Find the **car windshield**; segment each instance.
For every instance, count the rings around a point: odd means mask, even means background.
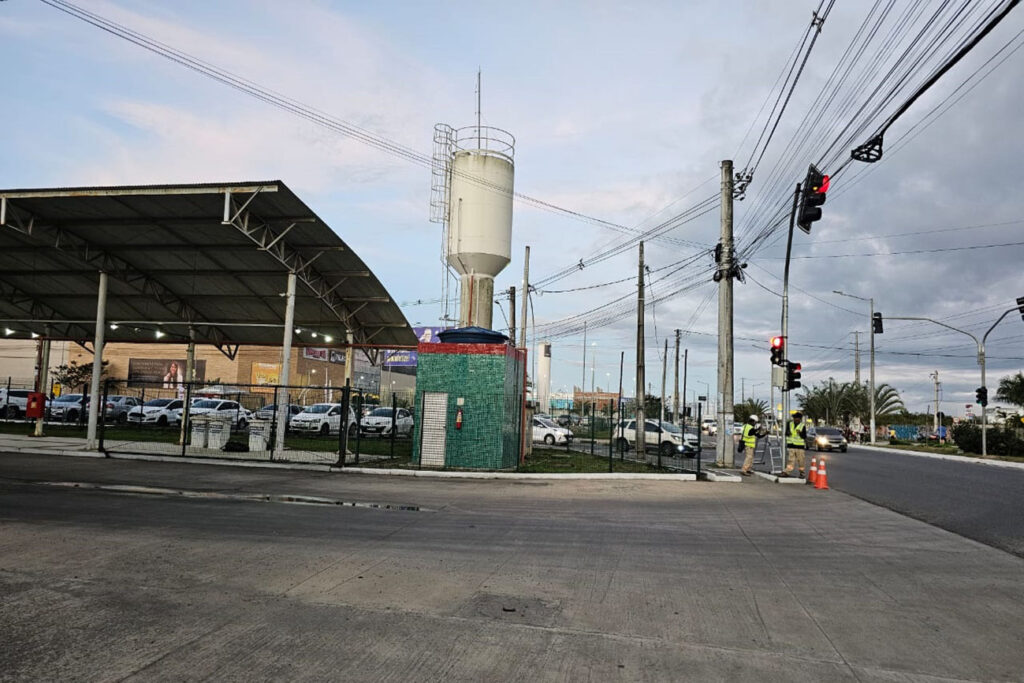
[[[55,402],[76,402],[81,400],[83,394],[67,394],[69,395],[64,395],[55,399]]]
[[[323,414],[329,412],[332,407],[334,407],[333,404],[321,403],[306,407],[303,412],[307,413],[318,414]]]
[[[673,424],[666,422],[661,422],[661,426],[663,431],[673,433],[680,433],[681,431],[679,427]]]
[[[392,409],[388,408],[375,408],[370,414],[371,416],[386,417],[391,417],[392,413]]]
[[[815,431],[817,435],[835,436],[841,436],[841,432],[837,429],[833,428],[819,428]]]
[[[221,402],[216,400],[198,400],[193,405],[194,408],[202,408],[215,409],[220,406]]]
[[[148,401],[144,404],[147,407],[162,407],[167,405],[171,403],[172,399],[155,399]]]
[[[272,404],[261,407],[259,410],[264,411],[275,411],[276,409],[276,405]]]
[[[555,428],[556,426],[552,421],[546,418],[536,418],[537,422],[543,426],[549,428]]]

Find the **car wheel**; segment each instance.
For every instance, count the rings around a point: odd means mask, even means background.
[[[117,419],[117,423],[120,424],[125,424],[127,421],[127,415],[126,413],[122,413],[118,415]]]
[[[348,428],[348,438],[351,439],[357,438],[356,437],[358,430],[357,426],[353,422]]]
[[[555,438],[552,434],[548,434],[544,436],[544,441],[547,445],[551,446],[555,444]]]
[[[666,441],[661,444],[661,452],[663,456],[671,456],[675,454],[676,450],[675,446],[672,442]]]
[[[247,424],[247,420],[244,418],[240,418],[237,423],[237,427],[239,430],[243,430],[246,428]]]
[[[319,434],[322,436],[328,436],[330,432],[330,428],[328,424],[322,424],[319,429]]]
[[[66,422],[76,422],[78,419],[78,411],[72,410],[66,414],[65,419]]]
[[[162,427],[167,427],[168,425],[168,420],[166,416],[162,415],[158,418],[157,422],[157,426]]]
[[[847,447],[842,447],[841,446],[840,451],[844,453],[848,451]]]
[[[617,449],[621,451],[629,451],[629,442],[624,438],[619,438],[617,442]]]
[[[19,415],[19,411],[17,406],[13,405],[8,405],[5,412],[6,419],[17,419]]]

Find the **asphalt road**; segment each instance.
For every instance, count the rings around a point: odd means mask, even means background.
[[[1024,469],[993,467],[970,462],[959,462],[851,447],[847,453],[808,454],[826,456],[829,486],[838,490],[961,535],[1024,557]]]
[[[852,681],[1019,680],[1024,663],[1022,559],[841,493],[748,479],[736,484],[623,480],[456,480],[0,454],[0,680],[248,681],[257,680],[438,681]],[[350,505],[282,504],[283,496],[326,496]],[[277,494],[276,502],[256,502],[251,494]],[[837,484],[847,475],[835,464]]]

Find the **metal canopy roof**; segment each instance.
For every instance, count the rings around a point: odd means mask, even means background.
[[[388,346],[416,344],[416,338],[402,312],[360,258],[281,181],[239,183],[0,190],[0,319],[13,327],[43,334],[42,323],[50,323],[50,337],[83,341],[93,339],[99,271],[109,273],[106,319],[112,324],[105,334],[108,342],[154,341],[157,329],[163,333],[159,341],[186,342],[191,325],[197,342],[214,344],[233,357],[236,345],[278,345],[282,343],[287,273],[297,273],[295,327],[303,331],[292,342],[299,345],[325,345],[323,335],[331,335],[335,344],[344,343],[346,330],[352,330],[356,344]]]

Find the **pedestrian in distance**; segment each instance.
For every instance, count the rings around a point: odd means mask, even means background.
[[[757,415],[751,414],[748,419],[743,428],[739,445],[739,452],[745,455],[744,463],[741,468],[741,474],[744,476],[752,476],[751,469],[753,465],[754,453],[757,446],[758,439],[764,438],[767,434],[759,424],[760,421]]]
[[[788,459],[783,476],[790,476],[796,467],[799,478],[805,478],[806,424],[803,423],[803,414],[797,411],[792,417],[792,421],[788,422],[786,437]]]

